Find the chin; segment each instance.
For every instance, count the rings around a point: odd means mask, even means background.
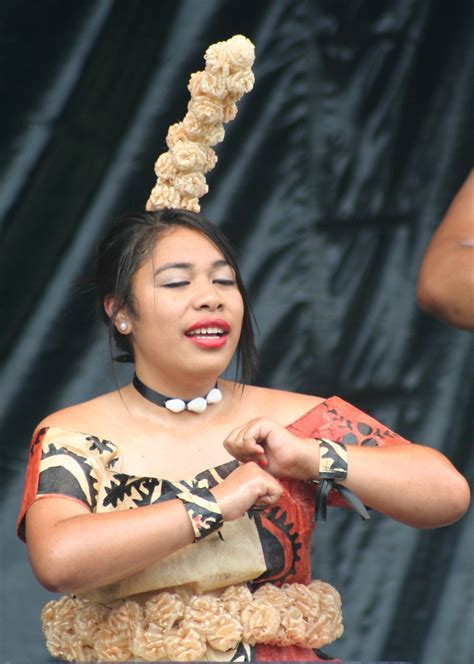
[[[230,359],[206,358],[208,359],[198,363],[193,363],[193,365],[188,364],[186,367],[186,371],[196,377],[203,378],[207,377],[210,378],[216,378],[224,372],[228,367],[230,363]]]

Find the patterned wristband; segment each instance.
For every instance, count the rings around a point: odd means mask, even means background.
[[[342,443],[335,442],[325,439],[315,439],[319,444],[320,459],[319,464],[319,479],[343,480],[347,477],[348,463],[348,459],[346,446]]]
[[[194,487],[184,486],[182,491],[175,496],[182,501],[187,512],[193,528],[195,536],[195,541],[202,539],[222,527],[223,523],[223,519],[221,511],[212,493],[207,488],[201,487]]]
[[[318,485],[316,496],[315,521],[325,523],[327,519],[327,511],[329,492],[333,490],[338,493],[346,502],[349,506],[357,512],[362,519],[366,520],[370,518],[366,508],[359,498],[351,490],[344,486],[337,483],[337,480],[343,480],[347,478],[348,464],[348,458],[346,446],[342,443],[339,443],[325,439],[315,438],[319,446],[320,459],[319,468],[319,480],[310,480]]]

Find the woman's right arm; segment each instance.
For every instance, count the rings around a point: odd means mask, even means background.
[[[35,501],[26,513],[26,536],[30,560],[34,572],[41,584],[52,592],[82,592],[115,582],[136,573],[159,560],[164,558],[193,542],[194,532],[186,510],[181,500],[177,499],[129,510],[103,513],[91,513],[77,502],[66,498],[48,496]],[[271,504],[281,496],[282,489],[278,481],[254,463],[248,463],[237,468],[221,483],[211,490],[222,512],[224,521],[231,521],[241,516],[256,503]]]

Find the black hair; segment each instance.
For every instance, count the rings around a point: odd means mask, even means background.
[[[99,311],[109,330],[109,342],[113,340],[122,354],[114,358],[118,361],[133,362],[133,348],[128,336],[120,334],[115,326],[116,318],[119,311],[125,308],[132,317],[137,315],[132,288],[132,278],[153,251],[159,237],[176,227],[190,228],[203,234],[218,248],[236,275],[236,282],[243,300],[244,310],[241,335],[237,348],[237,363],[236,370],[239,381],[243,384],[249,383],[256,368],[257,356],[253,323],[254,319],[234,252],[228,240],[221,230],[203,215],[182,209],[163,208],[152,212],[131,213],[123,216],[113,224],[100,244],[96,263],[95,284],[98,300]],[[104,300],[111,295],[115,299],[110,318],[104,309]]]

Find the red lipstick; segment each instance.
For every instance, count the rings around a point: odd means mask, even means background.
[[[201,319],[195,323],[186,330],[186,334],[187,334],[197,329],[216,328],[220,328],[224,334],[230,332],[230,326],[227,322],[222,319]]]
[[[227,343],[227,336],[230,331],[230,325],[222,319],[201,319],[189,327],[185,335],[193,344],[203,348],[221,348]]]

